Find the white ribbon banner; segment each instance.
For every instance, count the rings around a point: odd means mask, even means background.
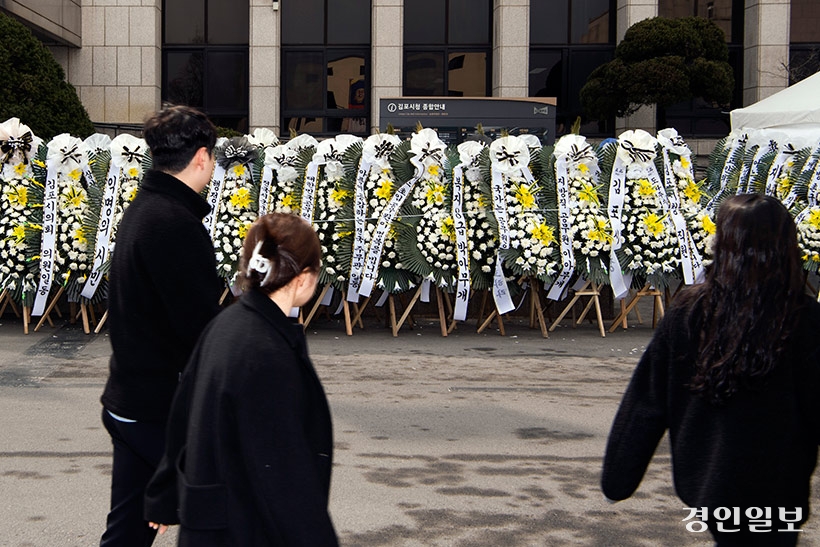
[[[354,195],[354,238],[348,287],[346,300],[350,302],[358,302],[361,283],[367,250],[367,243],[365,237],[367,226],[367,207],[366,182],[370,174],[372,164],[362,159],[356,176]]]
[[[41,316],[44,312],[48,297],[53,281],[53,272],[55,265],[56,232],[57,230],[58,178],[57,160],[48,159],[47,164],[47,177],[44,189],[43,218],[40,257],[39,281],[31,316]]]
[[[366,297],[370,295],[377,278],[384,243],[388,235],[390,226],[397,215],[402,205],[423,173],[423,165],[413,157],[411,161],[416,168],[416,175],[398,189],[383,211],[376,228],[365,260],[364,271],[359,294]]]
[[[616,156],[613,166],[610,182],[607,213],[613,233],[613,241],[611,246],[609,271],[610,277],[610,284],[616,299],[623,298],[628,290],[616,252],[622,245],[622,223],[621,218],[623,210],[625,187],[626,167],[622,159]]]
[[[664,174],[667,192],[669,214],[678,239],[684,282],[689,285],[696,283],[704,275],[702,262],[690,233],[684,217],[680,211],[680,199],[677,186],[677,181],[673,171],[669,154],[667,149],[663,146],[662,151],[664,163]],[[681,156],[682,159],[690,160],[689,156]],[[690,166],[689,173],[690,177],[694,177]]]
[[[112,233],[116,204],[116,198],[120,184],[122,169],[111,163],[106,181],[96,238],[96,247],[93,265],[89,276],[85,284],[81,295],[86,298],[91,299],[94,295],[103,276],[101,270],[102,266],[108,258],[111,244],[110,237]]]
[[[311,161],[306,168],[305,181],[303,187],[301,206],[301,218],[312,224],[315,202],[315,197],[317,185],[319,162]]]
[[[556,174],[556,186],[558,202],[560,249],[562,265],[562,269],[552,286],[547,296],[550,300],[559,300],[564,292],[574,272],[576,263],[572,245],[572,239],[570,221],[569,193],[569,180],[568,159],[566,155],[556,158],[555,168]]]
[[[260,186],[258,205],[258,212],[259,216],[267,215],[270,210],[270,198],[273,181],[273,168],[271,165],[265,164],[263,168],[263,174]]]
[[[506,201],[506,184],[503,173],[493,165],[491,170],[493,210],[498,224],[499,248],[496,257],[496,264],[493,285],[493,295],[499,314],[503,314],[513,310],[514,306],[508,289],[502,267],[503,260],[502,252],[510,247],[510,234]]]
[[[470,291],[469,250],[467,236],[467,226],[463,211],[463,163],[454,168],[453,177],[453,187],[452,210],[456,240],[457,261],[458,267],[456,295],[456,299],[453,316],[455,320],[462,321],[466,319],[467,307]]]
[[[225,172],[225,168],[217,163],[215,167],[211,183],[211,188],[207,197],[207,201],[211,208],[207,216],[203,219],[203,223],[212,239],[213,240],[221,195],[224,184]]]

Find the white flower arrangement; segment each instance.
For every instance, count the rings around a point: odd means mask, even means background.
[[[344,202],[344,209],[339,213],[342,220],[338,225],[338,231],[343,247],[339,254],[340,266],[344,271],[351,271],[354,253],[358,252],[363,258],[370,246],[380,218],[385,209],[401,184],[391,166],[390,157],[402,141],[394,134],[379,133],[370,136],[359,146],[352,146],[344,161],[344,167],[348,175],[342,179],[336,189],[338,200]],[[377,287],[392,293],[402,292],[411,288],[414,275],[406,269],[399,254],[398,233],[394,223],[389,229],[385,238],[379,263]],[[363,183],[361,200],[364,206],[361,212],[363,216],[362,240],[356,250],[356,214],[355,207],[357,196],[356,178],[360,168],[367,170]]]
[[[30,223],[32,188],[36,183],[30,177],[17,177],[4,180],[0,202],[0,290],[8,290],[17,303],[30,306],[37,286],[37,274],[28,267],[26,240],[28,234],[31,230]],[[24,165],[21,161],[13,165]]]
[[[331,139],[320,140],[312,161],[319,162],[320,166],[316,187],[313,220],[313,225],[319,238],[322,249],[322,264],[319,277],[320,284],[332,284],[338,288],[342,287],[347,280],[349,274],[337,257],[341,254],[346,243],[343,239],[344,233],[340,233],[337,228],[338,216],[342,209],[354,196],[343,188],[344,170],[342,161],[348,148],[361,143],[361,138],[343,134]]]
[[[476,290],[485,290],[492,287],[497,250],[497,240],[494,235],[491,219],[492,204],[482,192],[482,179],[480,162],[487,157],[487,148],[482,142],[468,141],[458,145],[460,162],[465,165],[463,191],[463,212],[467,226],[467,239],[470,270],[470,280],[472,288]]]
[[[265,164],[272,167],[274,175],[274,180],[269,197],[268,202],[260,205],[260,209],[269,212],[277,212],[298,214],[300,212],[301,192],[302,187],[297,167],[300,163],[304,163],[304,155],[312,154],[318,144],[316,139],[303,133],[284,144],[276,145],[265,149]]]
[[[570,236],[576,269],[584,278],[591,279],[597,283],[606,283],[608,275],[607,268],[613,238],[611,225],[607,216],[605,198],[606,186],[598,181],[599,170],[598,157],[583,136],[569,134],[562,137],[556,144],[553,154],[556,158],[564,158],[566,163],[566,173],[556,173],[556,177],[563,176],[567,177]]]
[[[252,175],[252,165],[259,153],[258,147],[249,143],[247,138],[235,138],[217,145],[215,152],[217,162],[224,170],[224,178],[216,209],[212,213],[215,217],[212,235],[216,256],[218,274],[232,284],[238,270],[239,261],[242,255],[244,238],[249,228],[258,216],[257,202],[258,198],[258,187]],[[212,186],[220,181],[211,181]]]
[[[625,131],[619,138],[618,157],[626,168],[624,198],[621,217],[622,229],[621,233],[622,243],[619,252],[620,264],[624,272],[632,274],[634,279],[640,283],[648,282],[654,286],[661,288],[666,286],[670,278],[679,275],[680,258],[677,238],[673,230],[669,212],[664,210],[662,198],[663,184],[659,179],[653,184],[649,174],[654,168],[655,149],[656,139],[644,131]]]
[[[809,205],[797,218],[797,225],[798,241],[801,249],[803,265],[806,270],[813,272],[817,272],[820,267],[820,206],[816,205]]]

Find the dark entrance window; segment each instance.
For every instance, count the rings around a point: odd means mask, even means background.
[[[820,4],[815,0],[791,0],[791,6],[789,76],[789,85],[799,81],[820,71]]]
[[[190,105],[204,110],[216,125],[243,132],[248,132],[249,92],[249,0],[164,0],[163,7],[162,100],[166,103]]]
[[[332,136],[341,132],[367,136],[370,123],[369,78],[371,32],[370,27],[370,0],[300,0],[282,3],[282,136],[286,138],[291,130],[316,136]]]
[[[733,69],[735,82],[733,98],[729,107],[707,103],[700,98],[657,109],[657,128],[674,127],[682,136],[693,137],[711,137],[727,135],[731,129],[729,110],[742,106],[743,82],[743,42],[744,0],[659,0],[658,8],[660,16],[672,18],[689,17],[702,17],[712,20],[724,33],[729,51],[729,62]]]
[[[413,0],[404,2],[404,47],[403,96],[449,96],[482,97],[491,96],[491,66],[492,36],[491,29],[492,11],[491,0]]]
[[[579,92],[592,70],[613,59],[615,44],[615,0],[530,0],[530,33],[529,96],[555,97],[557,101],[556,136],[566,134],[580,115],[582,120],[581,133],[588,136],[611,136],[614,132],[614,119],[597,122],[584,119],[579,97]]]

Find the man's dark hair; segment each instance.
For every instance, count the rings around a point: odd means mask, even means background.
[[[213,152],[217,137],[216,128],[206,115],[196,109],[186,106],[171,106],[155,113],[144,123],[143,136],[151,151],[154,169],[174,174],[185,169],[199,148],[205,147],[209,153]]]

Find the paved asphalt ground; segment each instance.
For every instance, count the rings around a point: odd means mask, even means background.
[[[521,320],[507,321],[506,337],[491,329],[477,335],[474,322],[466,322],[445,339],[434,322],[419,317],[414,329],[403,328],[397,338],[375,320],[349,338],[336,320],[320,316],[307,329],[311,354],[326,389],[334,418],[336,455],[330,508],[343,546],[670,546],[711,545],[708,534],[689,533],[681,521],[688,513],[672,491],[668,448],[665,439],[635,497],[615,505],[605,502],[598,487],[601,460],[611,420],[633,368],[653,332],[650,325],[632,325],[602,338],[594,325],[560,326],[547,340]],[[24,336],[20,320],[7,313],[0,325],[0,546],[66,547],[96,545],[107,511],[110,470],[110,441],[100,422],[100,396],[106,376],[110,346],[106,331],[86,336],[79,327],[62,323]],[[803,546],[820,545],[820,516],[804,526]],[[154,544],[174,545],[174,531]]]

